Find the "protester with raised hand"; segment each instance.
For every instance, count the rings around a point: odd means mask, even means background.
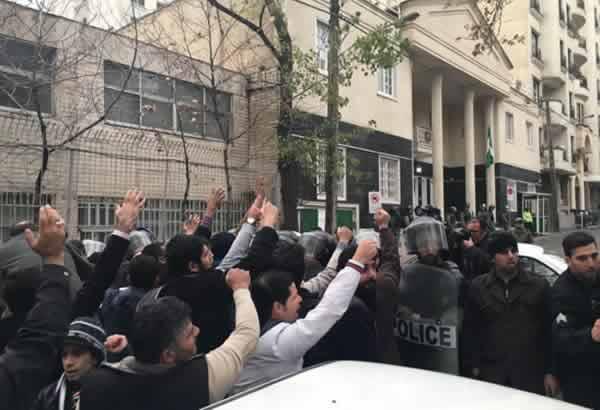
[[[346,311],[361,279],[372,274],[366,268],[377,256],[377,247],[375,241],[361,241],[353,257],[331,283],[325,293],[320,303],[302,319],[297,319],[302,299],[295,286],[293,276],[287,272],[273,269],[261,275],[252,285],[252,296],[258,310],[261,327],[261,335],[256,352],[250,358],[232,392],[237,393],[248,389],[254,386],[300,370],[303,364],[303,356],[330,330]]]
[[[130,341],[135,354],[115,364],[104,364],[84,379],[81,394],[81,408],[86,410],[103,409],[120,410],[143,409],[164,409],[195,410],[222,399],[236,380],[247,358],[255,349],[259,334],[259,323],[256,311],[249,292],[250,276],[248,272],[233,268],[226,276],[227,285],[232,289],[235,305],[235,330],[223,345],[205,355],[197,355],[196,340],[201,330],[192,323],[189,306],[175,297],[162,297],[154,303],[142,305],[136,313]]]
[[[39,390],[53,380],[55,373],[56,365],[59,355],[60,338],[66,332],[71,316],[71,309],[68,278],[70,274],[64,267],[64,244],[65,238],[64,221],[57,211],[46,205],[39,210],[39,235],[35,238],[30,230],[26,230],[26,238],[33,250],[46,261],[42,269],[42,282],[37,290],[35,303],[15,337],[7,346],[0,358],[0,409],[15,410],[28,409]]]
[[[196,235],[204,238],[207,240],[211,239],[212,232],[211,228],[213,221],[216,216],[217,211],[221,208],[222,204],[225,199],[225,192],[223,188],[218,188],[212,190],[207,203],[207,208],[201,220],[198,214],[190,214],[184,223],[183,228],[184,234],[189,235]]]

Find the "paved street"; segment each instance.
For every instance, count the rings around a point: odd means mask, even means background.
[[[548,235],[536,238],[535,243],[543,247],[547,253],[557,254],[563,256],[562,245],[562,241],[565,236],[572,231],[568,232],[563,232],[555,234]],[[585,230],[593,234],[599,244],[600,242],[600,227],[595,227],[595,228]]]

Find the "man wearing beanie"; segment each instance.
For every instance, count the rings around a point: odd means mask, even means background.
[[[470,376],[486,381],[535,393],[556,396],[558,389],[558,383],[552,373],[551,327],[552,323],[549,294],[550,288],[545,279],[528,274],[520,268],[517,241],[511,233],[503,231],[497,231],[490,235],[488,249],[493,262],[491,272],[473,279],[466,301],[464,324],[464,367]]]
[[[63,342],[62,357],[63,373],[58,381],[48,386],[41,391],[32,409],[37,410],[79,410],[80,379],[105,360],[105,346],[106,334],[98,321],[90,317],[81,317],[76,319],[70,324],[68,332]]]

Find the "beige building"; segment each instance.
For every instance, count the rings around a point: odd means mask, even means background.
[[[388,3],[389,8],[366,0],[352,0],[343,5],[344,16],[360,15],[360,23],[351,26],[348,44],[362,33],[402,15],[418,13],[419,17],[406,26],[406,36],[411,42],[411,55],[392,69],[381,70],[374,76],[355,75],[350,86],[340,91],[350,101],[342,110],[341,134],[350,136],[340,148],[346,163],[344,174],[339,182],[340,222],[350,222],[359,227],[370,227],[368,192],[380,191],[384,205],[401,210],[419,204],[432,204],[444,209],[453,206],[463,209],[467,203],[473,208],[488,204],[517,213],[525,206],[532,207],[540,216],[540,231],[546,228],[544,216],[548,201],[542,190],[542,165],[539,148],[542,123],[539,109],[522,86],[515,81],[516,68],[498,41],[489,53],[473,57],[474,42],[467,38],[466,25],[482,24],[483,18],[474,1],[410,0]],[[207,2],[202,0],[180,0],[145,18],[140,25],[141,36],[165,41],[177,50],[187,49],[195,58],[204,59],[210,53],[207,38],[212,31],[200,17],[206,14]],[[283,2],[294,45],[306,52],[314,51],[324,80],[327,69],[327,6],[323,1]],[[217,41],[227,44],[223,65],[234,63],[256,76],[256,70],[275,67],[268,53],[245,28],[233,24],[228,37]],[[303,178],[300,193],[299,220],[301,228],[307,229],[324,223],[324,198],[318,172],[316,178]],[[295,125],[299,136],[310,134],[322,120],[326,112],[324,103],[311,96],[296,100],[297,108],[309,118]],[[243,12],[251,21],[258,22],[259,12],[251,7]],[[485,167],[489,140],[494,160],[493,166]],[[190,32],[206,33],[190,43]],[[276,151],[269,150],[270,164],[274,166]],[[273,38],[272,28],[267,22],[264,29]],[[253,43],[252,47],[239,47],[245,40]],[[256,145],[264,135],[254,134]],[[232,61],[234,53],[240,58]],[[255,150],[258,158],[262,150]]]
[[[58,207],[65,216],[72,237],[101,239],[112,229],[114,204],[127,189],[137,187],[145,192],[149,201],[140,221],[164,240],[180,230],[183,208],[201,211],[212,188],[226,186],[225,157],[228,165],[231,187],[231,201],[241,201],[253,187],[255,175],[250,159],[249,133],[253,124],[248,112],[248,79],[242,74],[217,68],[211,69],[208,64],[141,42],[57,16],[44,14],[33,29],[21,22],[34,21],[37,11],[7,2],[0,2],[0,16],[3,22],[0,44],[0,185],[0,227],[4,239],[9,226],[20,220],[32,218],[34,185],[41,165],[42,135],[38,111],[46,128],[48,143],[52,148],[42,190],[47,200]],[[233,203],[227,218],[219,216],[218,230],[239,222],[246,205]],[[197,80],[198,76],[212,74],[221,79],[216,90]],[[189,174],[189,204],[182,203]],[[188,152],[187,166],[184,151]]]
[[[596,208],[600,202],[600,149],[598,138],[600,93],[600,78],[598,74],[600,63],[599,35],[600,31],[599,3],[589,0],[563,0],[557,1],[529,0],[510,3],[504,13],[503,29],[507,35],[517,33],[524,36],[525,41],[507,49],[515,66],[514,72],[517,86],[534,102],[539,102],[541,109],[545,108],[544,100],[549,100],[551,124],[550,128],[551,140],[544,139],[542,143],[543,155],[542,164],[544,171],[549,168],[548,154],[550,149],[554,149],[560,185],[561,226],[568,225],[573,219],[569,210]]]

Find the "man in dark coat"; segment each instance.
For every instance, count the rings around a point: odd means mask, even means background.
[[[563,239],[563,248],[569,269],[561,275],[552,287],[552,312],[554,316],[553,333],[554,351],[564,399],[569,402],[594,409],[600,409],[600,389],[598,383],[600,375],[600,279],[598,271],[599,253],[594,237],[584,232],[573,232]]]
[[[464,332],[466,368],[473,376],[482,380],[540,394],[556,395],[558,388],[558,383],[552,372],[550,297],[550,286],[544,279],[530,276],[519,268],[518,248],[516,239],[509,232],[499,231],[493,233],[490,238],[488,249],[493,258],[494,264],[490,273],[475,278],[471,284],[465,309]]]
[[[48,207],[40,208],[40,235],[35,240],[31,231],[26,232],[27,241],[33,250],[44,259],[45,263],[42,269],[41,282],[36,292],[34,305],[14,338],[9,343],[0,358],[0,410],[29,410],[33,401],[40,390],[58,377],[57,366],[63,337],[67,332],[68,326],[74,316],[90,316],[95,313],[113,279],[129,245],[128,234],[134,229],[136,221],[145,201],[142,192],[129,191],[115,213],[116,224],[115,229],[91,277],[79,291],[72,303],[69,287],[69,277],[71,273],[65,268],[64,249],[65,234],[64,221],[55,209]]]

